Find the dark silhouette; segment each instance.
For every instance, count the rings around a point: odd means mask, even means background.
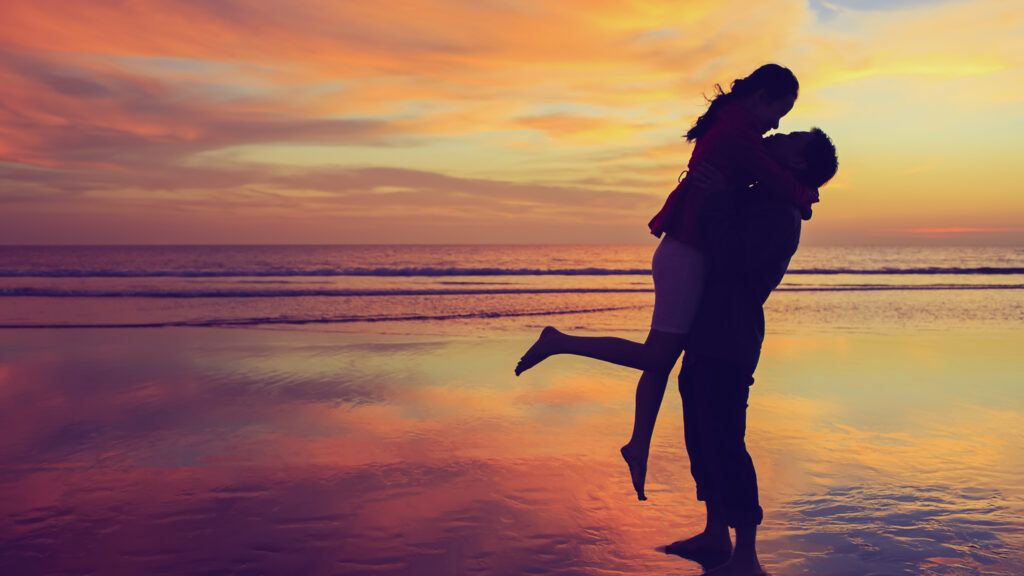
[[[704,213],[710,263],[704,296],[691,329],[691,339],[679,375],[679,389],[683,405],[685,441],[699,500],[706,502],[707,519],[703,532],[665,547],[666,552],[700,561],[720,557],[725,550],[729,562],[708,574],[763,574],[756,553],[756,528],[764,517],[759,505],[756,472],[744,440],[749,389],[758,362],[765,331],[763,305],[783,277],[799,243],[802,219],[811,217],[768,195],[719,193],[709,197]],[[816,130],[767,137],[766,144],[779,159],[817,185],[823,185],[834,175],[837,165],[834,146],[823,132]],[[730,556],[731,544],[728,527],[736,529],[736,547]]]
[[[665,546],[657,546],[656,550],[663,553],[675,555],[685,559],[698,563],[705,572],[726,564],[732,555],[731,546],[720,550],[716,550],[712,548],[693,548],[685,546],[686,541],[681,541]]]
[[[786,68],[771,63],[732,83],[729,93],[716,84],[716,95],[686,136],[696,142],[687,174],[648,225],[653,235],[663,238],[651,259],[656,298],[650,332],[644,344],[616,337],[587,337],[565,334],[548,325],[515,367],[517,376],[555,353],[581,355],[644,371],[637,385],[633,433],[629,442],[620,449],[639,500],[645,500],[644,487],[651,437],[670,371],[684,348],[688,350],[680,372],[679,387],[684,409],[686,444],[699,499],[707,504],[707,522],[703,532],[665,547],[665,552],[695,559],[728,558],[727,562],[708,574],[764,574],[756,555],[756,529],[764,516],[758,502],[756,472],[744,442],[747,402],[764,335],[763,303],[781,280],[798,243],[802,219],[810,219],[819,188],[835,174],[838,164],[831,140],[820,130],[762,137],[793,107],[800,87],[795,76]],[[736,528],[736,549],[732,548],[728,527]]]
[[[553,354],[576,354],[642,370],[637,389],[633,431],[630,440],[619,450],[627,464],[639,500],[646,500],[644,488],[651,437],[669,375],[687,343],[689,330],[704,288],[706,237],[700,230],[705,220],[703,213],[705,200],[715,183],[706,175],[712,171],[723,181],[722,188],[745,189],[756,181],[760,184],[758,191],[790,202],[807,214],[817,198],[816,185],[798,177],[804,174],[802,165],[795,174],[771,155],[760,137],[768,130],[777,128],[779,120],[793,107],[800,86],[792,72],[780,65],[768,64],[759,68],[747,77],[735,80],[727,94],[717,85],[717,94],[686,136],[696,142],[689,164],[690,172],[668,197],[663,207],[649,224],[652,234],[664,237],[655,252],[652,265],[655,288],[655,304],[651,327],[644,344],[620,338],[570,336],[550,327],[545,328],[536,342],[523,356],[516,368],[517,376]]]
[[[726,181],[713,169],[703,168],[701,180],[711,188],[705,208],[703,231],[707,236],[708,271],[705,292],[695,316],[679,376],[679,388],[683,404],[685,441],[699,500],[706,502],[706,527],[695,536],[672,543],[660,550],[699,562],[704,568],[726,563],[708,574],[763,574],[756,553],[756,529],[764,516],[759,504],[755,469],[744,442],[748,393],[759,358],[764,335],[763,304],[782,279],[799,242],[802,220],[811,217],[789,202],[755,190],[728,190]],[[807,180],[823,186],[838,168],[834,146],[821,130],[780,134],[765,138],[767,148],[780,163]],[[627,352],[643,345],[618,338],[572,336],[547,326],[533,349],[542,346],[545,356],[563,353],[582,355],[642,369]],[[729,527],[736,529],[736,549],[732,548]],[[660,389],[657,397],[659,404],[665,389]]]

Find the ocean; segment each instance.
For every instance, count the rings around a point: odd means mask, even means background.
[[[644,338],[651,317],[650,246],[184,246],[0,247],[0,574],[700,574],[699,565],[655,550],[704,527],[683,447],[680,404],[671,380],[652,445],[647,502],[637,502],[617,448],[629,438],[636,372],[582,358],[552,357],[517,379],[512,368],[545,324],[578,334]],[[760,559],[772,575],[1024,574],[1024,252],[1022,248],[802,247],[766,307],[767,338],[750,399],[747,443],[757,466],[765,522],[759,533]]]
[[[649,307],[653,293],[650,277],[651,246],[276,246],[0,247],[0,327],[114,327],[295,325],[492,319],[559,314],[581,314]],[[830,303],[836,293],[885,292],[877,296],[849,295],[849,300],[898,302],[909,297],[929,304],[931,297],[907,296],[911,292],[931,292],[936,298],[954,291],[970,291],[970,309],[920,310],[926,317],[966,315],[974,319],[1021,320],[1020,290],[1024,289],[1024,250],[1013,248],[974,248],[810,247],[799,250],[778,293],[807,292],[800,300]],[[634,322],[621,327],[631,329],[644,327]]]

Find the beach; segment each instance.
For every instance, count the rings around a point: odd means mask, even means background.
[[[703,528],[703,506],[696,501],[682,439],[682,417],[673,374],[654,436],[645,502],[637,502],[618,451],[630,433],[635,372],[585,359],[554,357],[516,379],[514,363],[546,324],[577,333],[643,338],[650,315],[649,249],[547,249],[548,259],[535,259],[539,249],[479,248],[459,254],[419,248],[389,256],[359,248],[337,257],[345,264],[305,263],[292,256],[267,256],[261,270],[232,268],[231,256],[213,251],[205,268],[192,255],[168,254],[129,266],[109,254],[97,265],[58,265],[5,252],[0,342],[0,572],[15,574],[140,573],[292,574],[700,574],[699,565],[654,550]],[[771,574],[1018,574],[1024,571],[1024,375],[1020,249],[995,249],[968,254],[904,251],[878,261],[810,249],[767,305],[768,334],[749,402],[747,444],[757,466],[764,520],[759,535],[761,559]]]

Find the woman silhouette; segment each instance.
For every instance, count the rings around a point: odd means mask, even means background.
[[[762,134],[778,127],[779,121],[794,105],[799,89],[798,81],[790,70],[776,64],[765,64],[746,77],[734,80],[728,93],[716,84],[716,94],[706,111],[686,134],[687,141],[695,142],[686,176],[670,194],[662,208],[649,223],[650,232],[662,239],[652,258],[655,303],[650,330],[644,343],[616,337],[594,337],[570,335],[548,326],[522,357],[515,369],[517,376],[552,355],[569,354],[588,357],[643,371],[637,386],[634,424],[631,438],[619,451],[629,467],[632,483],[639,500],[645,500],[644,487],[652,433],[670,373],[686,345],[688,333],[703,290],[705,273],[705,237],[700,228],[702,206],[711,188],[742,189],[758,181],[761,189],[788,199],[806,213],[817,199],[817,190],[803,184],[773,159],[762,141]]]

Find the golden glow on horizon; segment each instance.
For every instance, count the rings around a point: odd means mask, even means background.
[[[281,6],[154,2],[143,5],[9,1],[0,10],[0,202],[0,243],[502,242],[649,242],[645,224],[670,189],[690,152],[680,136],[704,107],[703,94],[769,60],[789,65],[801,78],[801,97],[782,130],[820,126],[834,138],[840,153],[840,176],[827,187],[806,238],[813,243],[913,242],[1022,243],[1024,198],[1019,192],[1024,166],[1018,159],[1024,125],[1024,8],[1011,1],[888,2],[883,9],[851,8],[854,3],[783,0],[767,3],[692,1],[517,3],[410,2],[395,6],[310,0]]]

